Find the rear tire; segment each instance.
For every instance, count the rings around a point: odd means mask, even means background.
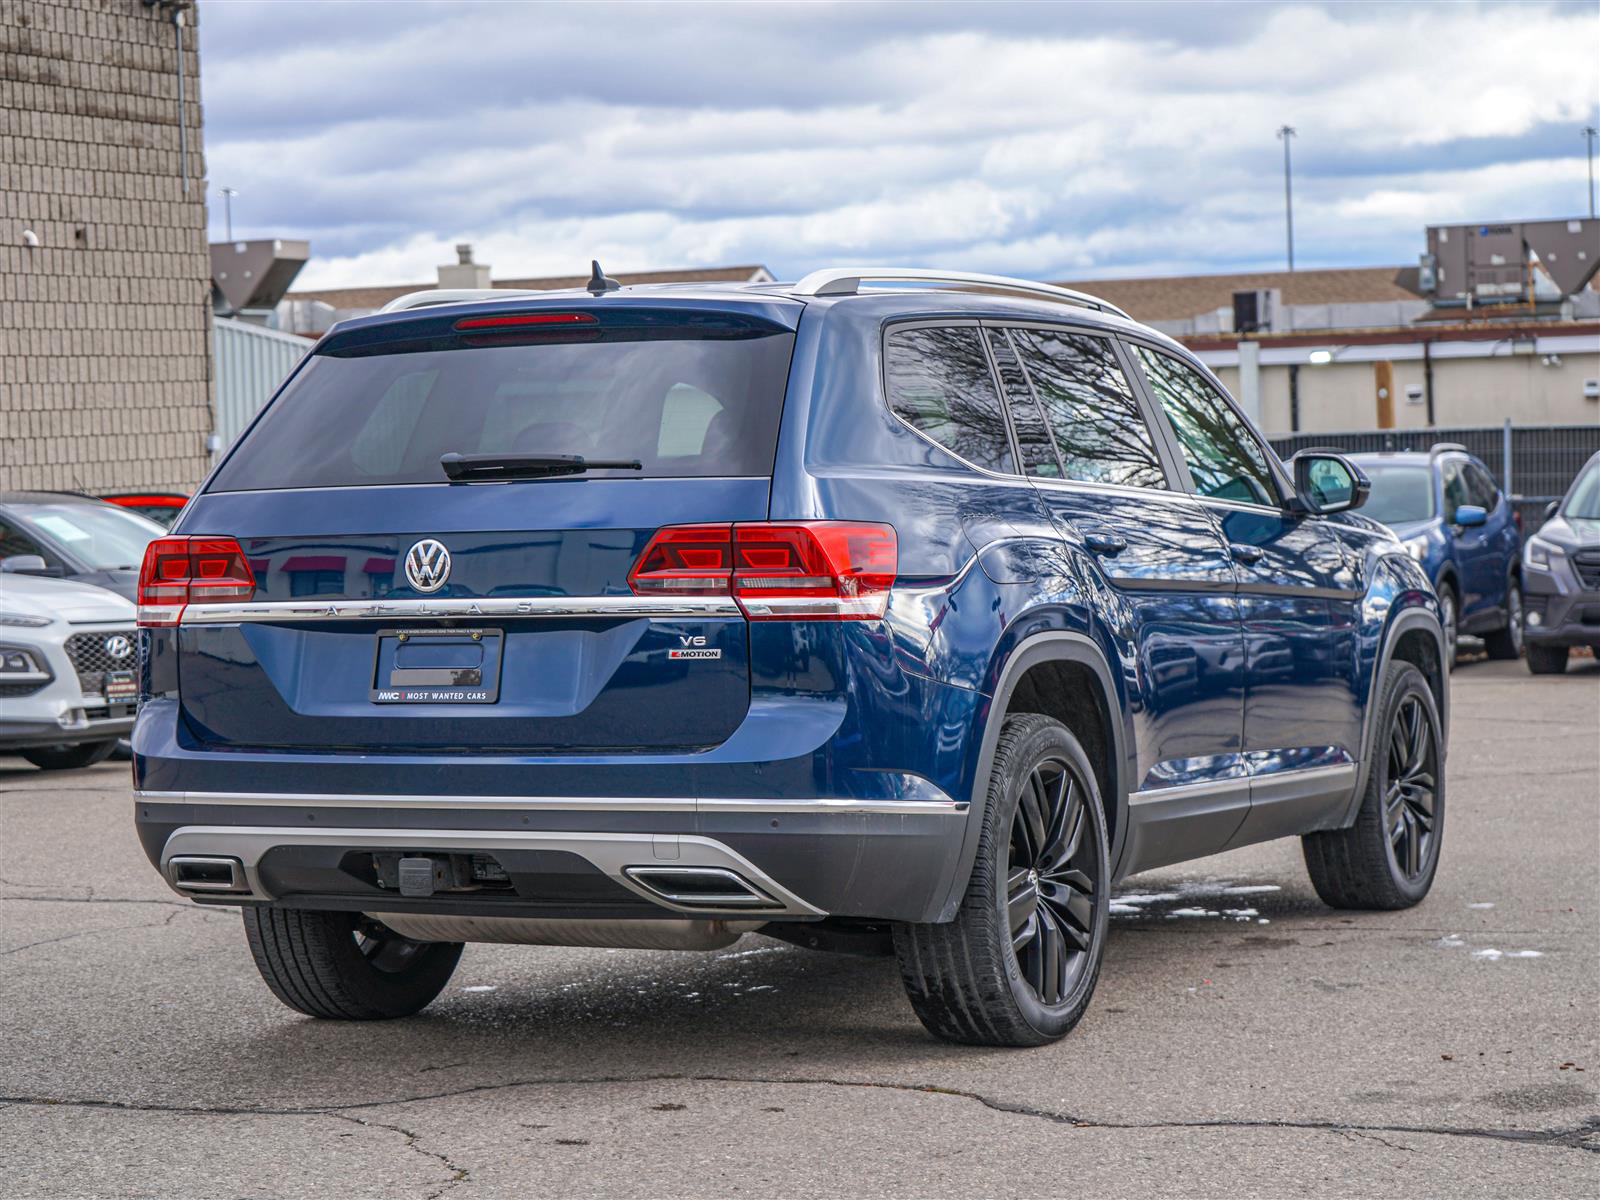
[[[113,739],[109,741],[26,749],[19,752],[24,759],[42,770],[65,770],[86,768],[107,759],[117,747],[117,740]]]
[[[983,825],[973,871],[955,921],[941,924],[902,924],[895,926],[895,945],[907,994],[919,1019],[938,1039],[974,1045],[1038,1046],[1065,1036],[1083,1016],[1097,983],[1107,935],[1110,877],[1104,810],[1090,760],[1075,737],[1061,723],[1041,714],[1017,714],[1005,719],[983,809]]]
[[[300,910],[250,906],[242,911],[250,950],[263,980],[280,1001],[299,1012],[322,1019],[359,1020],[389,1019],[413,1015],[432,1001],[447,984],[463,951],[463,943],[419,943],[403,937],[359,913]]]
[[[1504,628],[1485,634],[1484,641],[1489,658],[1496,660],[1514,660],[1522,655],[1523,649],[1523,608],[1520,584],[1513,578],[1507,583],[1507,624]]]
[[[1379,699],[1378,732],[1373,744],[1366,789],[1354,824],[1348,828],[1314,833],[1302,837],[1304,857],[1313,886],[1324,903],[1339,909],[1395,910],[1414,906],[1427,895],[1437,870],[1445,819],[1444,758],[1439,713],[1426,677],[1411,663],[1396,660],[1389,665]]]
[[[1536,675],[1564,674],[1567,669],[1569,654],[1567,646],[1548,646],[1529,644],[1526,650],[1527,665],[1530,672]]]

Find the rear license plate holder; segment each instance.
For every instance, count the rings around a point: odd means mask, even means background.
[[[138,699],[138,683],[135,673],[131,671],[111,671],[104,675],[102,683],[102,693],[109,704],[124,703]]]
[[[491,704],[497,702],[504,641],[502,629],[395,628],[378,630],[374,677],[370,695],[372,702],[383,704]]]

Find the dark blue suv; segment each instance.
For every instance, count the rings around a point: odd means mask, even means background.
[[[1287,472],[1207,370],[1180,346],[1092,297],[1016,280],[907,271],[822,271],[792,285],[616,287],[597,270],[587,291],[413,298],[330,331],[217,468],[142,570],[143,702],[134,740],[138,836],[171,887],[203,904],[242,905],[250,947],[268,986],[290,1007],[321,1018],[368,1019],[413,1014],[442,990],[466,941],[712,949],[753,931],[820,949],[896,953],[915,1012],[937,1036],[975,1044],[1038,1045],[1070,1030],[1090,1001],[1106,941],[1110,889],[1127,874],[1297,834],[1318,894],[1338,908],[1404,908],[1427,894],[1437,865],[1445,806],[1446,646],[1433,585],[1391,532],[1357,513],[1367,480],[1338,455],[1301,454]]]
[[[1351,456],[1372,482],[1366,515],[1391,527],[1433,583],[1441,605],[1450,665],[1454,667],[1459,634],[1481,637],[1491,658],[1516,659],[1522,654],[1524,630],[1523,603],[1520,574],[1521,536],[1512,507],[1483,463],[1458,445],[1440,443],[1427,452],[1389,452]]]

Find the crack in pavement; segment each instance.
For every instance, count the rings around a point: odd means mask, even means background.
[[[1076,1116],[1002,1100],[972,1091],[938,1085],[809,1077],[772,1078],[714,1075],[650,1074],[643,1075],[524,1079],[387,1099],[318,1106],[277,1108],[148,1104],[122,1101],[61,1099],[0,1095],[0,1104],[42,1107],[60,1106],[115,1111],[134,1111],[200,1115],[338,1116],[364,1109],[384,1108],[528,1087],[599,1086],[636,1083],[718,1083],[773,1086],[822,1086],[877,1089],[968,1099],[996,1112],[1072,1127],[1107,1130],[1232,1129],[1301,1130],[1370,1137],[1381,1142],[1383,1134],[1409,1134],[1468,1138],[1571,1149],[1600,1154],[1600,1115],[1589,1116],[1577,1125],[1540,1130],[1508,1128],[1496,1129],[1465,1126],[1373,1125],[1329,1120],[1213,1119],[1154,1121],[1111,1121]]]
[[[437,1200],[457,1184],[470,1181],[469,1170],[455,1163],[449,1156],[441,1152],[431,1150],[422,1145],[418,1134],[399,1125],[370,1120],[336,1111],[327,1111],[320,1114],[331,1118],[347,1121],[366,1127],[388,1130],[404,1137],[406,1148],[438,1162],[450,1173],[450,1178],[438,1189],[428,1194],[425,1200]]]
[[[162,928],[169,926],[178,913],[174,912],[162,920],[155,922],[145,922],[94,929],[77,931],[50,938],[42,939],[7,949],[0,950],[0,957],[12,955],[36,947],[59,943],[76,938],[129,930]]]

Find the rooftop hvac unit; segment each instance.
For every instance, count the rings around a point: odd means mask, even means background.
[[[1238,334],[1244,334],[1269,331],[1273,328],[1274,316],[1278,303],[1279,289],[1259,289],[1233,292],[1233,331]]]

